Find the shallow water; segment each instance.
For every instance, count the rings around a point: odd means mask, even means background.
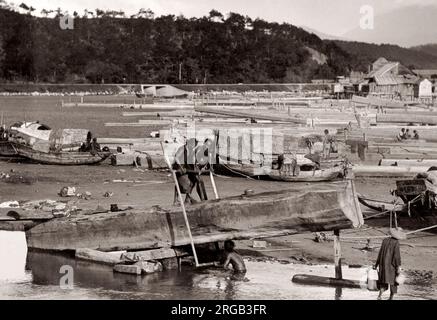
[[[293,275],[302,273],[326,276],[331,276],[335,273],[332,265],[323,265],[311,266],[296,264],[284,264],[270,261],[264,262],[246,259],[248,273],[246,274],[247,282],[230,280],[228,274],[220,270],[195,270],[188,266],[183,267],[182,272],[170,271],[144,276],[135,276],[113,273],[111,267],[76,260],[66,256],[43,253],[27,252],[24,233],[0,231],[0,299],[166,299],[170,300],[183,299],[197,299],[216,300],[231,299],[236,300],[249,299],[300,300],[304,299],[319,300],[332,300],[336,299],[353,300],[371,300],[376,298],[377,294],[366,289],[338,289],[325,287],[298,285],[291,282]],[[437,299],[437,287],[431,283],[423,283],[419,285],[405,285],[400,287],[398,299]],[[345,278],[366,280],[366,269],[351,269],[344,267],[343,274]],[[73,276],[70,282],[65,282],[65,274],[60,272],[62,266],[71,266]]]

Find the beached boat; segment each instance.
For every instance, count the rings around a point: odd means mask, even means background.
[[[380,212],[401,212],[405,210],[406,206],[403,204],[396,203],[395,201],[390,202],[388,201],[369,199],[365,197],[362,195],[358,195],[358,199],[361,204],[366,207],[373,210]]]
[[[99,152],[92,154],[89,152],[64,151],[54,152],[42,152],[25,145],[14,144],[17,154],[22,157],[42,164],[65,165],[88,165],[97,164],[103,161],[108,158],[111,154],[111,152]]]
[[[12,145],[9,141],[0,141],[0,157],[10,157],[17,156],[17,155],[16,151]]]
[[[338,165],[331,167],[327,167],[320,169],[316,169],[308,167],[309,170],[300,170],[295,176],[281,173],[280,171],[269,166],[262,166],[254,164],[242,164],[226,162],[221,162],[221,166],[228,171],[239,175],[253,177],[257,177],[279,181],[292,182],[319,182],[339,180],[346,176],[345,165]]]
[[[330,168],[324,169],[305,171],[300,171],[296,176],[280,174],[279,170],[271,170],[271,173],[267,176],[271,179],[280,181],[293,182],[314,182],[331,181],[345,177],[345,169],[341,166]]]
[[[295,185],[286,190],[266,193],[243,195],[198,203],[187,207],[187,215],[195,244],[209,243],[231,239],[253,239],[265,237],[272,237],[311,231],[312,232],[359,227],[363,225],[363,216],[355,192],[352,180],[325,184],[316,184],[309,186]],[[37,225],[26,232],[28,247],[33,249],[52,250],[74,250],[78,248],[87,248],[105,251],[118,250],[135,250],[190,245],[190,239],[180,207],[154,207],[146,210],[130,210],[119,212],[109,212],[90,215],[81,214],[53,220]]]

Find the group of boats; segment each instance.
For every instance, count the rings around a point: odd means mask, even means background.
[[[354,180],[349,178],[347,160],[335,157],[315,160],[310,156],[294,155],[293,162],[287,162],[285,169],[281,160],[282,155],[272,155],[271,161],[256,163],[233,161],[228,157],[218,156],[218,166],[235,174],[287,182],[296,182],[285,187],[282,191],[245,194],[202,202],[191,205],[186,209],[173,206],[163,208],[155,206],[138,210],[131,209],[90,213],[78,213],[72,216],[59,218],[50,216],[43,219],[32,219],[32,214],[37,216],[39,212],[31,213],[25,212],[22,218],[17,210],[12,210],[7,214],[6,219],[0,220],[0,228],[10,219],[16,222],[21,220],[33,222],[24,226],[29,248],[48,250],[75,250],[79,248],[89,248],[103,251],[124,250],[135,250],[184,246],[191,243],[200,244],[235,239],[252,239],[304,232],[329,231],[363,226],[364,221],[360,203],[377,209],[382,207],[356,194]],[[54,130],[37,122],[21,122],[10,127],[7,140],[1,141],[0,154],[23,157],[40,163],[65,165],[96,164],[111,156],[109,151],[89,152],[79,151],[85,140],[89,140],[89,130],[72,129]],[[400,197],[405,196],[407,203],[417,196],[418,192],[424,193],[423,187],[414,189],[405,187],[398,190]],[[189,230],[183,218],[185,213],[190,223]],[[426,193],[435,195],[435,191]]]

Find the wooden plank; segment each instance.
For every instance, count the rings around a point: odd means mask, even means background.
[[[174,122],[173,121],[165,120],[144,120],[141,122],[137,122],[131,123],[125,122],[127,123],[105,123],[105,127],[140,127],[153,126],[157,126],[161,125],[166,126],[170,125]]]
[[[408,114],[380,114],[375,117],[377,118],[376,119],[377,123],[414,123],[425,124],[436,125],[437,123],[437,116],[422,115]]]
[[[161,248],[159,249],[149,250],[143,251],[139,251],[131,252],[127,253],[127,257],[132,257],[132,258],[136,257],[140,260],[146,261],[157,260],[165,259],[170,258],[187,256],[188,254],[189,253],[180,249],[166,248]]]
[[[101,144],[109,145],[110,144],[140,144],[157,143],[159,144],[161,140],[160,138],[99,138],[98,141]]]
[[[78,259],[82,260],[91,261],[97,263],[109,265],[114,265],[119,264],[122,262],[121,257],[122,252],[114,253],[104,252],[96,250],[84,248],[78,248],[75,252],[75,258]]]
[[[276,116],[271,114],[269,115],[262,114],[258,114],[248,111],[243,112],[241,111],[236,111],[228,109],[224,109],[205,107],[195,107],[195,111],[200,112],[216,114],[223,115],[231,116],[241,118],[241,117],[246,118],[251,118],[263,120],[267,120],[283,122],[287,122],[299,124],[307,124],[307,120],[302,118],[290,117],[285,115],[283,116]]]
[[[375,107],[394,108],[401,108],[406,106],[405,102],[393,100],[383,99],[369,96],[367,97],[356,96],[354,95],[351,100],[354,103],[366,106],[370,105],[371,106]]]
[[[413,176],[418,173],[426,172],[427,167],[418,167],[420,166],[412,167],[405,167],[383,166],[357,165],[354,165],[352,169],[353,173],[357,176],[372,176],[376,177],[381,176],[379,177],[389,176],[398,177]]]
[[[115,272],[127,274],[137,275],[141,275],[142,273],[142,269],[139,265],[133,264],[135,265],[128,265],[118,264],[114,266],[113,271]]]
[[[382,159],[379,166],[393,166],[395,165],[401,167],[424,167],[428,168],[432,166],[437,166],[437,159],[433,160],[434,159]]]
[[[292,281],[294,283],[302,284],[306,285],[329,286],[349,288],[361,288],[366,285],[357,280],[353,280],[341,279],[332,278],[309,275],[298,274],[293,276]]]

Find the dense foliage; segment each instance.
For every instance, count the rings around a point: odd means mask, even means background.
[[[429,54],[435,56],[437,59],[437,43],[435,44],[429,44],[420,46],[412,47],[411,49]],[[437,39],[436,40],[437,42]]]
[[[423,50],[417,49],[418,50],[409,49],[389,44],[381,44],[381,45],[359,42],[341,41],[339,40],[334,42],[350,54],[355,56],[357,65],[362,65],[362,64],[370,61],[374,61],[380,57],[384,57],[390,61],[399,61],[404,65],[413,69],[420,69],[437,68],[437,50],[435,51],[436,55],[431,54],[432,46],[424,47]]]
[[[134,16],[126,18],[122,12],[104,12],[97,9],[95,13],[86,12],[83,16],[75,15],[73,31],[60,28],[59,19],[61,10],[56,18],[38,17],[0,8],[0,78],[6,81],[120,83],[231,83],[302,82],[317,78],[332,78],[340,74],[347,74],[354,65],[354,59],[332,42],[324,42],[315,35],[289,24],[270,23],[260,19],[254,20],[236,13],[231,13],[225,17],[213,9],[207,17],[189,19],[182,16],[167,15],[155,18],[152,11],[143,10]],[[326,64],[318,64],[306,48],[310,47],[327,56]]]
[[[153,11],[141,9],[136,15],[128,17],[121,11],[86,10],[82,16],[74,12],[74,29],[60,28],[60,20],[63,14],[61,9],[54,11],[55,17],[48,17],[49,10],[40,11],[45,17],[37,17],[31,14],[35,9],[22,4],[20,8],[29,12],[25,15],[6,8],[0,8],[0,80],[10,82],[25,81],[55,83],[234,83],[308,82],[312,79],[332,79],[339,75],[347,75],[351,70],[366,71],[369,64],[381,56],[418,68],[437,66],[437,58],[429,54],[389,45],[380,46],[354,42],[334,41],[323,41],[315,35],[290,24],[272,23],[230,12],[226,17],[214,9],[205,17],[188,19],[182,16],[167,15],[154,18]],[[314,59],[314,52],[325,59]]]

